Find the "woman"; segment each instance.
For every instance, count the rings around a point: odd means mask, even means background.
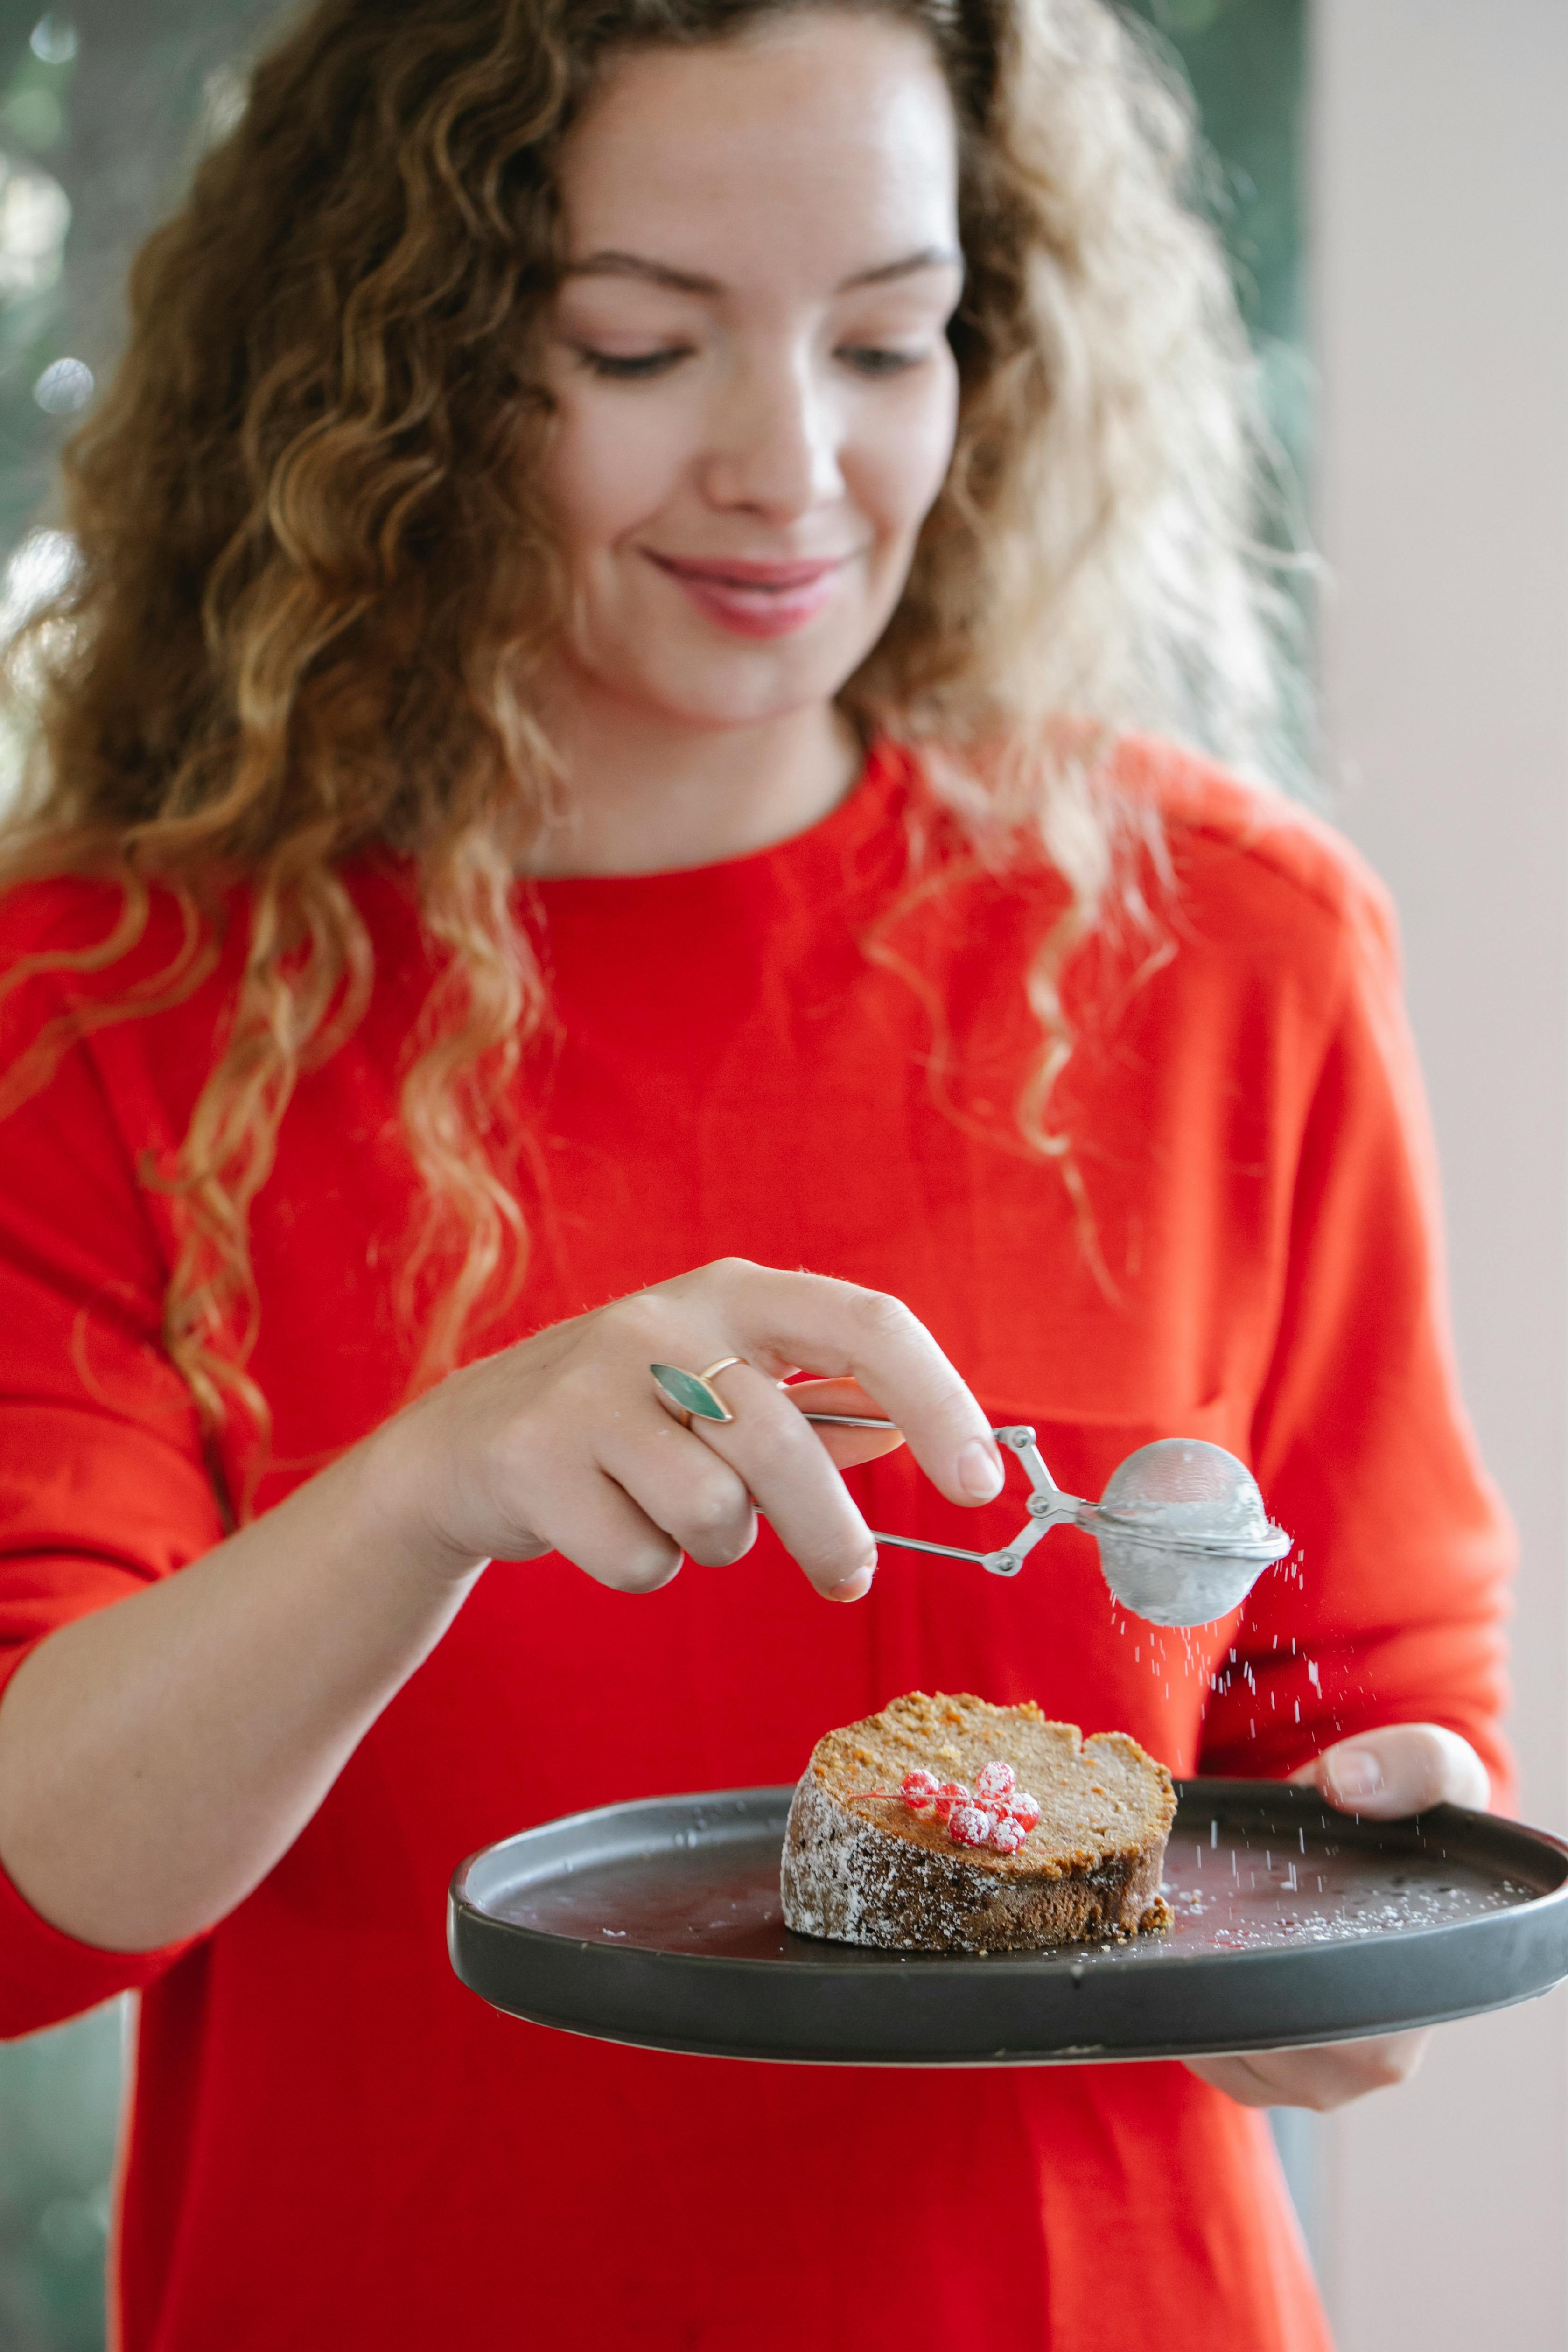
[[[537,1818],[644,1792],[793,1778],[820,1731],[923,1682],[1131,1730],[1179,1770],[1299,1773],[1371,1811],[1485,1797],[1497,1747],[1502,1529],[1456,1404],[1433,1265],[1429,1170],[1380,898],[1331,836],[1137,727],[1257,732],[1267,678],[1248,574],[1237,338],[1208,237],[1178,206],[1183,118],[1095,0],[795,7],[739,0],[326,0],[259,69],[247,115],[139,263],[125,368],[68,466],[81,573],[45,639],[47,767],[5,909],[13,1079],[3,1192],[8,1680],[0,1716],[7,2030],[141,1986],[141,2043],[117,2267],[128,2350],[487,2340],[592,2347],[1059,2344],[1152,2324],[1169,2347],[1312,2347],[1325,2336],[1256,2105],[1328,2105],[1407,2070],[1406,2041],[1181,2066],[926,2074],[731,2066],[576,2042],[489,2015],[448,1971],[444,1885],[464,1853]],[[1026,1416],[1079,1492],[1149,1434],[1207,1434],[1248,1454],[1303,1559],[1190,1643],[1113,1619],[1088,1549],[1067,1539],[1015,1587],[900,1557],[874,1587],[869,1527],[1010,1528],[992,1423]],[[847,1481],[777,1381],[797,1371],[861,1383],[909,1444]],[[731,1423],[686,1430],[660,1407],[648,1366],[716,1363]]]

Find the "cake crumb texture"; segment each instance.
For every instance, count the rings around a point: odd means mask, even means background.
[[[1035,1702],[999,1707],[972,1695],[911,1693],[819,1740],[795,1791],[786,1830],[781,1874],[785,1923],[797,1934],[889,1948],[972,1952],[1038,1948],[1081,1938],[1162,1931],[1172,1916],[1159,1893],[1163,1853],[1176,1803],[1170,1772],[1126,1733],[1098,1733],[1086,1741],[1076,1726],[1050,1721]],[[1039,1822],[1014,1853],[957,1846],[933,1811],[913,1811],[895,1795],[905,1775],[918,1767],[972,1790],[983,1767],[1005,1761],[1041,1806]]]

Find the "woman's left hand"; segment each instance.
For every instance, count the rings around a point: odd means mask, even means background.
[[[1412,1723],[1362,1733],[1330,1748],[1289,1776],[1295,1782],[1313,1786],[1335,1808],[1377,1819],[1404,1818],[1443,1801],[1482,1811],[1489,1802],[1489,1777],[1478,1753],[1458,1734],[1434,1725]],[[1424,2030],[1331,2044],[1188,2061],[1192,2072],[1244,2106],[1295,2105],[1326,2112],[1371,2091],[1402,2083],[1415,2072],[1431,2034]]]

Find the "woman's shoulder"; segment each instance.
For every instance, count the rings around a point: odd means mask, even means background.
[[[1119,739],[1101,772],[1125,856],[1151,867],[1138,880],[1152,903],[1173,897],[1189,921],[1205,908],[1247,928],[1248,912],[1275,926],[1293,919],[1308,931],[1353,929],[1394,943],[1396,923],[1388,890],[1348,839],[1323,818],[1276,789],[1248,781],[1211,757],[1167,739],[1130,733]],[[971,868],[963,784],[944,789],[942,769],[963,762],[931,759],[928,746],[879,745],[884,772],[918,798],[932,799],[948,822],[943,839],[955,864]],[[1053,866],[1026,857],[984,869],[1013,889],[1031,887],[1031,876],[1048,892],[1060,892],[1062,878]]]
[[[111,1151],[110,1128],[127,1123],[151,1133],[149,1107],[165,1099],[189,1107],[221,1017],[223,943],[172,891],[69,872],[15,885],[0,895],[0,1117],[7,1118],[36,1098],[52,1106],[46,1123],[57,1133],[65,1119],[90,1156],[89,1133]]]
[[[81,955],[114,932],[122,923],[127,898],[125,887],[117,879],[66,871],[13,884],[0,892],[0,970],[10,971],[34,956]],[[163,895],[151,891],[150,900]]]
[[[161,980],[179,984],[180,996],[232,990],[243,964],[250,930],[251,893],[244,881],[198,891],[108,875],[63,871],[0,888],[0,997],[27,999],[40,990],[53,1003],[81,1007],[157,992]],[[344,883],[372,938],[407,929],[413,920],[406,888],[392,864],[363,859],[342,870]]]
[[[159,972],[189,965],[196,947],[196,925],[183,913],[174,893],[100,876],[66,872],[20,882],[0,892],[0,1036],[15,1049],[19,1034],[65,1013],[80,1013],[155,987]]]
[[[1250,912],[1262,921],[1315,932],[1354,933],[1392,951],[1396,944],[1396,921],[1388,890],[1353,845],[1327,821],[1275,789],[1252,783],[1200,753],[1158,739],[1131,736],[1119,747],[1114,773],[1116,787],[1136,809],[1141,804],[1158,819],[1157,832],[1183,909],[1194,914],[1206,905],[1244,922]]]
[[[1333,995],[1330,976],[1357,973],[1380,990],[1399,989],[1400,954],[1397,919],[1386,887],[1351,843],[1321,816],[1273,788],[1247,781],[1212,758],[1166,739],[1130,734],[1121,738],[1100,772],[1107,793],[1102,807],[1115,851],[1102,919],[1085,943],[1089,964],[1146,967],[1151,940],[1177,946],[1181,966],[1253,989],[1262,984],[1300,992],[1321,1006]],[[973,919],[973,891],[1020,911],[1028,931],[1058,917],[1069,885],[1060,869],[1033,848],[997,863],[973,857],[962,812],[962,790],[946,789],[925,752],[899,748],[910,791],[935,802],[946,824],[942,837],[953,869],[972,884],[948,913],[961,924]]]

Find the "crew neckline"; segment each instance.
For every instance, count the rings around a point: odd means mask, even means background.
[[[815,869],[843,871],[847,859],[869,840],[885,831],[915,777],[909,756],[882,738],[871,744],[854,784],[836,806],[804,830],[736,856],[697,865],[630,875],[521,877],[518,887],[541,907],[563,906],[596,896],[616,897],[699,892],[729,884],[743,887],[752,880],[775,880],[787,873],[801,877]]]

